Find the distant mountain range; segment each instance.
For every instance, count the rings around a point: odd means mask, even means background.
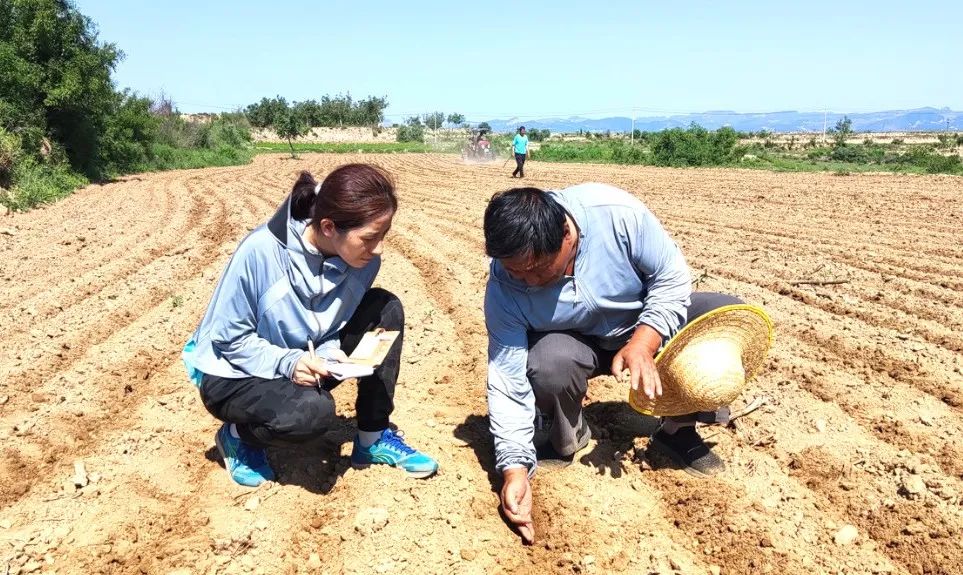
[[[658,117],[635,117],[634,128],[643,131],[659,131],[669,128],[679,127],[686,128],[693,122],[707,129],[717,129],[726,125],[743,132],[764,130],[776,132],[798,132],[821,133],[825,125],[827,129],[832,128],[838,120],[847,115],[852,122],[852,129],[857,132],[886,132],[963,130],[963,113],[945,108],[926,108],[862,113],[834,113],[785,111],[766,113],[738,113],[730,111],[715,111]],[[607,130],[614,132],[629,132],[634,124],[630,117],[611,117],[596,119],[570,117],[519,121],[515,119],[505,120],[498,119],[488,120],[493,130],[499,132],[512,131],[522,124],[528,128],[548,129],[556,133],[574,133],[580,131],[603,132]]]

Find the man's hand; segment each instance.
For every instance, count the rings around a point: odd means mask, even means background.
[[[313,357],[306,351],[301,357],[296,364],[292,378],[293,382],[299,385],[306,386],[315,386],[323,378],[328,377],[329,373],[326,368],[324,359]]]
[[[505,515],[517,528],[526,543],[530,544],[534,542],[535,532],[532,517],[532,492],[527,468],[513,468],[504,471],[504,482],[501,493],[501,501]]]
[[[611,369],[613,374],[620,380],[625,381],[624,371],[628,368],[631,390],[637,390],[641,384],[644,393],[650,400],[662,395],[662,385],[654,361],[654,357],[661,344],[661,335],[648,325],[640,324],[629,342],[617,352],[613,359]]]

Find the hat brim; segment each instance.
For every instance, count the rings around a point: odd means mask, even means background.
[[[683,415],[703,411],[711,411],[728,404],[737,397],[762,366],[773,341],[773,323],[762,308],[748,304],[735,304],[721,307],[711,311],[690,322],[667,343],[654,360],[658,369],[664,394],[653,399],[646,397],[642,389],[629,392],[629,404],[636,410],[646,415],[661,416]],[[741,350],[744,377],[720,380],[700,375],[696,366],[685,366],[673,365],[687,346],[707,339],[726,339]],[[680,371],[688,373],[684,378],[679,376]]]

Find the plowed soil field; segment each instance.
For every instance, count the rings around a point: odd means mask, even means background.
[[[643,454],[654,423],[627,408],[625,387],[606,377],[593,381],[585,406],[594,438],[589,452],[566,470],[542,470],[535,476],[537,544],[524,547],[498,516],[485,402],[486,335],[481,307],[487,268],[480,225],[487,197],[516,183],[500,163],[467,166],[449,155],[305,155],[296,160],[260,155],[250,166],[139,175],[84,189],[55,205],[0,219],[0,528],[0,573],[593,573],[960,574],[963,561],[963,179],[947,176],[851,175],[531,163],[525,184],[554,188],[593,180],[629,189],[651,207],[683,249],[699,290],[731,292],[768,310],[777,327],[776,343],[762,372],[736,406],[765,395],[769,403],[726,428],[704,429],[729,468],[714,480],[698,480]],[[320,175],[348,160],[379,163],[396,175],[401,203],[377,283],[399,294],[407,309],[405,352],[393,420],[416,446],[438,456],[442,472],[427,481],[408,480],[392,469],[351,470],[345,461],[353,434],[353,388],[336,389],[341,424],[323,442],[300,451],[270,451],[279,481],[251,491],[230,483],[212,442],[218,423],[207,414],[183,371],[178,352],[204,311],[217,279],[240,238],[271,215],[302,168]]]

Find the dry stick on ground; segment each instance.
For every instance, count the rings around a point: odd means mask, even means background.
[[[264,502],[269,498],[279,492],[279,490],[274,488],[277,484],[272,481],[266,481],[252,491],[245,491],[233,497],[235,506],[241,504],[241,499],[247,498],[262,493],[259,497],[260,502]]]
[[[811,276],[825,267],[826,263],[822,263],[806,275]]]
[[[808,285],[834,285],[850,283],[850,279],[836,279],[832,280],[798,280],[789,282],[791,286]]]
[[[730,414],[729,420],[726,426],[732,424],[735,420],[751,413],[766,405],[771,399],[767,396],[763,395],[754,398],[754,399],[741,409]],[[705,439],[710,439],[718,433],[714,433],[704,438]],[[705,424],[702,426],[713,426],[717,424]]]
[[[770,397],[762,395],[755,398],[747,405],[734,413],[731,413],[729,418],[730,422],[749,414],[765,405],[770,401]]]
[[[708,269],[705,269],[698,278],[694,280],[693,285],[694,283],[693,290],[698,289],[701,283],[705,279],[713,279],[713,276],[709,275]]]

